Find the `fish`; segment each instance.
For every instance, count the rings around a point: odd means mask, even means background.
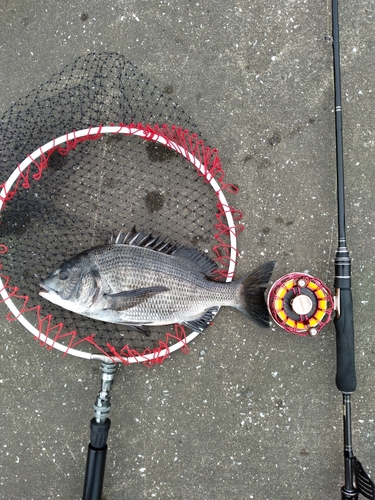
[[[126,325],[130,328],[147,334],[147,327],[174,324],[183,325],[195,331],[203,331],[211,322],[221,306],[228,306],[238,310],[263,327],[268,327],[270,322],[269,314],[265,298],[265,290],[275,265],[273,261],[267,262],[243,277],[227,283],[217,281],[217,266],[214,261],[194,248],[179,246],[143,231],[137,232],[134,227],[128,232],[121,230],[116,238],[113,233],[108,243],[84,251],[68,259],[40,283],[42,290],[39,295],[50,302],[78,314],[100,321]]]

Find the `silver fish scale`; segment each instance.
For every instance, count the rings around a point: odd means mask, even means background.
[[[133,324],[151,324],[180,323],[200,317],[205,310],[212,307],[226,305],[233,305],[238,299],[238,287],[231,283],[226,284],[208,280],[195,264],[184,258],[172,255],[168,255],[145,248],[125,245],[107,245],[93,250],[93,259],[98,268],[102,282],[103,292],[107,294],[114,294],[125,291],[158,286],[165,286],[168,290],[156,294],[135,306],[122,311],[110,311],[121,321]]]

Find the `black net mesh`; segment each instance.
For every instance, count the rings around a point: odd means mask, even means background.
[[[40,304],[41,311],[36,322],[50,314],[54,317],[50,324],[64,323],[58,342],[64,342],[63,332],[76,331],[75,342],[95,334],[95,344],[106,352],[120,352],[126,346],[140,353],[158,348],[168,329],[152,328],[149,337],[121,326],[91,320],[45,302],[38,295],[40,281],[65,260],[83,250],[107,242],[112,232],[131,227],[165,237],[176,243],[194,247],[215,257],[212,248],[217,243],[214,236],[218,234],[217,198],[212,187],[199,176],[192,165],[182,156],[160,144],[136,137],[117,134],[79,143],[64,156],[56,151],[51,155],[39,181],[32,178],[40,172],[40,166],[32,163],[25,175],[29,184],[25,190],[21,183],[26,179],[21,178],[16,195],[9,200],[1,215],[0,240],[9,250],[2,257],[2,274],[10,277],[10,284],[18,288],[17,294],[28,296],[27,309]],[[196,127],[182,110],[121,55],[104,53],[82,57],[13,105],[1,118],[0,149],[1,182],[5,181],[18,164],[39,147],[53,139],[72,131],[105,124],[132,123],[176,125],[199,135]],[[219,237],[224,245],[229,245],[229,237],[225,232]],[[78,348],[87,351],[95,348],[85,341]],[[73,340],[68,334],[65,340],[67,344]]]

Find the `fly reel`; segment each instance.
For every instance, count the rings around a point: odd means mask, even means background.
[[[303,336],[309,335],[316,336],[325,324],[329,323],[334,307],[334,302],[330,291],[319,279],[303,273],[291,273],[280,278],[273,284],[269,292],[267,301],[269,311],[274,321],[287,332]]]

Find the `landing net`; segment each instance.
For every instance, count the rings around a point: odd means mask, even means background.
[[[208,255],[219,265],[218,279],[232,280],[236,258],[236,235],[241,215],[226,199],[238,190],[235,186],[226,183],[223,169],[217,150],[208,146],[191,120],[167,94],[156,87],[124,57],[113,52],[83,56],[13,105],[3,116],[0,123],[0,206],[1,298],[9,308],[8,321],[20,321],[42,345],[85,358],[109,358],[122,363],[141,362],[147,364],[160,363],[175,349],[187,350],[187,344],[199,333],[186,331],[179,325],[151,328],[149,337],[123,326],[91,320],[44,301],[38,295],[40,282],[65,260],[88,248],[107,243],[111,234],[124,228],[142,230],[176,243],[195,248]]]

